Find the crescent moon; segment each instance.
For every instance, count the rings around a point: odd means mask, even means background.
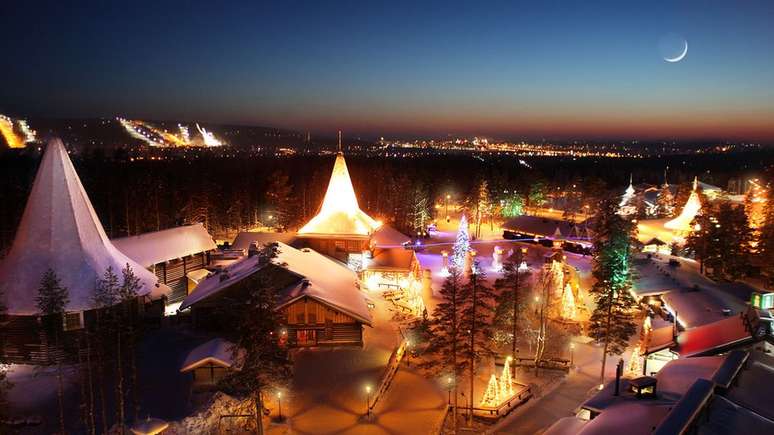
[[[688,40],[684,41],[684,48],[681,54],[675,57],[671,58],[664,58],[665,61],[672,63],[676,63],[684,59],[687,54],[688,50],[688,45],[687,41]]]

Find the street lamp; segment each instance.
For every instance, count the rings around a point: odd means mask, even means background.
[[[405,353],[406,355],[407,367],[410,367],[410,355],[411,357],[410,348],[411,344],[412,344],[410,340],[406,340],[406,346]]]
[[[367,395],[366,407],[367,411],[366,415],[369,419],[370,417],[370,397],[371,389],[372,389],[370,385],[366,385],[365,388]]]
[[[447,380],[446,378],[447,384],[448,396],[447,405],[451,407],[451,393],[453,386],[453,379],[451,376],[447,376]]]
[[[278,420],[281,421],[282,421],[283,417],[282,416],[281,402],[282,394],[281,390],[277,392],[278,408]]]
[[[570,348],[571,363],[571,367],[575,366],[574,365],[574,351],[575,345],[572,341],[569,346]]]
[[[449,214],[449,206],[450,194],[447,194],[445,200],[446,198],[446,205],[445,203],[446,209],[446,217],[447,223],[448,223],[450,219]]]

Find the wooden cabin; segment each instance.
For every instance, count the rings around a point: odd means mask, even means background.
[[[330,345],[363,345],[363,322],[321,301],[308,297],[302,297],[279,308],[285,320],[288,343],[292,346],[302,347],[307,346]]]

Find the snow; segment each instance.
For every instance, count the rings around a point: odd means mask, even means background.
[[[64,286],[69,289],[69,303],[66,307],[66,311],[80,311],[94,308],[93,297],[95,281],[111,266],[117,274],[129,264],[143,286],[139,294],[159,297],[172,291],[165,285],[159,284],[156,276],[117,249],[108,238],[60,139],[54,139],[49,142],[37,174],[11,250],[0,266],[0,282],[4,287],[8,315],[34,315],[37,311],[35,302],[36,290],[44,273],[50,268],[54,270]]]
[[[684,358],[673,360],[666,364],[657,374],[657,391],[659,395],[675,400],[684,395],[698,378],[711,379],[713,375],[725,360],[725,356],[712,356],[710,357],[704,357]]]
[[[411,241],[410,238],[397,230],[387,225],[383,225],[373,233],[371,240],[373,245],[378,248],[380,247],[387,248],[393,247],[396,248],[402,248],[404,243]]]
[[[658,425],[671,410],[673,404],[661,404],[627,401],[614,404],[608,408],[598,416],[590,421],[578,432],[573,432],[579,435],[589,435],[598,434],[603,435],[615,433],[620,433],[624,430],[627,435],[646,435],[652,433],[652,428]]]
[[[338,152],[334,165],[328,188],[319,213],[297,232],[302,236],[327,235],[331,234],[368,236],[382,225],[360,210],[343,154]]]
[[[302,296],[308,296],[335,307],[369,325],[371,324],[371,316],[364,295],[359,289],[355,272],[328,257],[310,249],[296,249],[283,243],[278,243],[279,247],[277,258],[273,260],[277,264],[282,264],[289,270],[308,280],[308,284],[300,283],[281,296],[280,307]]]
[[[310,249],[297,249],[278,241],[278,255],[273,261],[276,265],[281,265],[301,278],[298,283],[282,291],[278,307],[283,306],[303,296],[307,296],[338,309],[370,325],[371,317],[364,293],[359,290],[356,274],[344,265]],[[253,274],[261,268],[259,256],[253,256],[236,262],[226,268],[202,281],[182,303],[181,310],[210,297]]]
[[[201,223],[184,226],[111,240],[113,244],[122,252],[146,268],[156,264],[216,249],[216,245],[212,238]]]
[[[230,369],[234,364],[233,352],[234,344],[226,340],[219,338],[215,338],[204,343],[198,346],[191,351],[183,362],[180,372],[187,372],[195,369],[203,365],[210,363],[216,364]]]
[[[290,245],[293,245],[297,237],[296,233],[292,232],[240,232],[234,240],[231,247],[234,249],[247,251],[252,243],[256,243],[258,246],[277,241]]]

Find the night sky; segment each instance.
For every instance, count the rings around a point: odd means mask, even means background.
[[[569,1],[441,1],[435,2],[309,1],[280,0],[267,2],[222,3],[216,2],[79,2],[4,2],[0,17],[0,47],[3,56],[0,92],[0,113],[22,116],[89,117],[120,115],[146,119],[190,120],[283,127],[329,133],[340,128],[352,134],[379,136],[482,134],[505,138],[714,138],[774,141],[774,4],[771,0]],[[662,58],[680,53],[682,38],[688,41],[689,51],[683,61],[669,64]]]

